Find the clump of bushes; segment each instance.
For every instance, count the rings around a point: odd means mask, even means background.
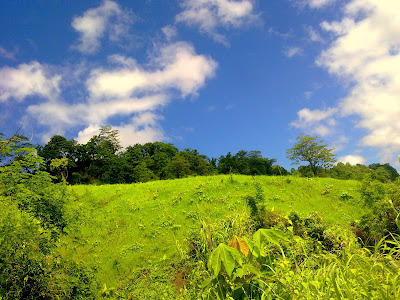
[[[367,178],[361,185],[360,191],[367,212],[357,221],[352,224],[354,232],[364,245],[373,247],[383,238],[395,234],[400,234],[400,225],[399,221],[400,211],[400,189],[398,183],[388,183],[384,184],[371,179],[372,178]]]

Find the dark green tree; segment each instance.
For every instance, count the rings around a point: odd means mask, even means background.
[[[65,137],[58,135],[54,135],[50,140],[45,146],[37,146],[37,151],[38,155],[44,159],[44,170],[57,177],[59,182],[61,180],[60,173],[58,168],[54,168],[54,163],[51,165],[53,161],[62,160],[65,164],[66,168],[64,170],[65,174],[71,174],[79,171],[78,166],[82,166],[82,161],[83,159],[82,154],[85,155],[82,151],[79,151],[80,145],[78,145],[77,141],[73,140],[68,141]]]
[[[321,143],[325,142],[317,137],[312,137],[308,135],[298,135],[296,144],[293,147],[286,150],[287,158],[292,160],[293,164],[300,164],[300,162],[309,162],[309,167],[313,175],[317,176],[320,171],[327,168],[332,167],[336,160],[335,157],[337,156],[333,153],[333,149],[326,148],[328,146]]]
[[[209,158],[206,156],[201,154],[195,149],[193,149],[187,148],[180,152],[180,155],[184,157],[189,163],[192,174],[197,175],[210,175],[214,173],[215,173],[215,169],[211,164]]]
[[[228,174],[233,171],[236,170],[236,160],[235,160],[230,152],[228,152],[226,156],[221,155],[218,161],[218,169],[219,173],[226,174]]]
[[[227,174],[231,172],[240,174],[249,175],[272,175],[273,172],[272,167],[276,160],[274,159],[263,158],[260,151],[249,151],[239,150],[233,157],[230,152],[225,156],[221,156],[218,162],[218,170],[220,173]]]
[[[181,155],[179,154],[174,156],[172,160],[168,163],[164,170],[166,175],[166,178],[182,178],[187,176],[191,174],[190,165],[190,163]]]
[[[389,174],[391,182],[392,181],[394,181],[400,176],[396,169],[389,164],[388,163],[384,164],[374,163],[375,164],[370,164],[368,167],[373,170],[376,170],[381,167],[385,169]]]
[[[148,168],[145,162],[142,162],[136,166],[133,171],[134,177],[134,182],[146,182],[158,179],[156,175]]]

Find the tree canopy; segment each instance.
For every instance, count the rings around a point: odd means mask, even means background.
[[[300,164],[300,162],[309,162],[309,167],[313,175],[317,176],[320,170],[333,166],[335,160],[336,154],[332,153],[334,149],[330,149],[325,145],[323,144],[324,140],[319,140],[319,138],[301,134],[296,139],[297,141],[293,147],[286,150],[287,158],[292,160],[293,164]]]

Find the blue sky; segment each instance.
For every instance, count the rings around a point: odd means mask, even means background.
[[[290,163],[285,157],[285,150],[291,147],[300,133],[318,135],[334,148],[340,161],[354,163],[388,162],[397,167],[396,157],[400,152],[400,2],[396,0],[192,0],[100,1],[34,0],[16,1],[2,0],[0,6],[0,131],[9,136],[20,126],[27,137],[33,133],[33,141],[42,144],[57,133],[84,143],[103,125],[111,125],[120,131],[123,146],[155,141],[172,143],[179,148],[194,148],[211,157],[216,157],[240,150],[260,150],[264,156],[277,159],[279,164],[290,169]]]

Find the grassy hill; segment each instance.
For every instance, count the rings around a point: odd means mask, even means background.
[[[69,187],[73,195],[67,206],[68,232],[61,240],[58,250],[61,256],[69,257],[83,268],[88,268],[93,274],[98,286],[99,292],[103,297],[119,298],[168,299],[180,296],[178,290],[190,281],[190,272],[185,264],[190,250],[190,240],[210,231],[218,232],[214,239],[225,243],[235,234],[245,235],[251,226],[250,213],[245,198],[256,194],[256,186],[261,187],[265,207],[286,216],[294,210],[301,218],[317,212],[325,222],[339,226],[344,230],[353,221],[359,219],[365,210],[360,202],[359,181],[343,181],[327,178],[310,179],[293,177],[276,177],[264,176],[256,177],[237,175],[218,175],[220,176],[200,177],[126,185],[74,186]]]

